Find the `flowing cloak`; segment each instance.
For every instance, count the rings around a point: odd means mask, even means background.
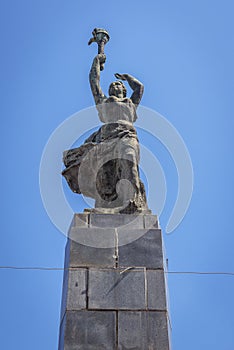
[[[120,179],[121,177],[121,169],[119,168],[117,163],[123,161],[138,164],[139,162],[139,146],[136,131],[132,124],[127,122],[119,122],[105,124],[96,132],[95,132],[86,140],[82,146],[64,152],[63,161],[66,168],[62,173],[62,174],[66,179],[72,191],[76,193],[81,193],[88,197],[95,198],[98,184],[97,178],[102,178],[102,191],[111,197],[111,191]],[[115,173],[105,173],[114,163]]]

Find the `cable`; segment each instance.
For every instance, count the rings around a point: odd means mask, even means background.
[[[234,276],[234,272],[230,272],[206,271],[165,271],[166,274],[186,274],[205,275],[229,275]],[[52,271],[60,271],[69,270],[69,268],[49,267],[29,267],[11,266],[0,266],[0,269],[22,270],[33,270]],[[75,268],[70,268],[71,270]]]
[[[206,275],[230,275],[234,276],[234,272],[209,272],[193,271],[165,271],[165,273],[172,274],[189,274]]]
[[[60,270],[60,271],[64,270],[68,270],[68,267],[67,269],[65,268],[46,267],[26,267],[10,266],[0,266],[0,269],[4,269],[21,270],[48,270],[55,271]]]

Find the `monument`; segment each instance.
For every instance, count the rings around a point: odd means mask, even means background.
[[[90,85],[96,106],[99,118],[103,125],[86,140],[80,147],[65,151],[63,157],[65,168],[62,173],[72,191],[93,198],[96,206],[91,209],[86,209],[84,213],[75,215],[69,231],[65,255],[65,266],[61,315],[59,350],[92,349],[129,349],[142,350],[147,349],[170,350],[170,325],[167,300],[166,266],[164,256],[162,236],[157,217],[148,209],[144,185],[139,176],[139,144],[136,130],[133,125],[137,118],[136,112],[144,91],[143,84],[130,74],[114,74],[118,80],[110,84],[108,97],[103,92],[100,85],[100,74],[103,70],[106,59],[103,48],[110,38],[107,30],[95,28],[89,43],[96,42],[98,46],[98,53],[93,60],[89,76]],[[132,90],[131,96],[127,98],[127,91],[123,81],[126,81]]]

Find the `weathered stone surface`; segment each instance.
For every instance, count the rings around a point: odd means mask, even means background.
[[[115,247],[115,229],[113,228],[103,228],[99,227],[87,228],[82,228],[74,227],[70,230],[69,234],[69,238],[74,241],[83,245],[84,245],[97,248],[104,248]]]
[[[73,267],[79,267],[83,266],[86,267],[115,267],[115,249],[113,248],[95,248],[82,245],[75,242],[74,241],[71,245],[70,262],[70,266]]]
[[[115,241],[116,241],[114,229],[88,228],[73,228],[69,236],[73,238],[68,240],[66,251],[66,257],[67,263],[71,267],[88,267],[92,266],[103,267],[115,267]],[[84,244],[86,243],[101,246],[105,247],[109,245],[110,248],[102,248],[94,247]],[[84,242],[82,244],[77,242]]]
[[[170,350],[170,344],[168,328],[168,322],[166,312],[162,312],[126,311],[120,311],[118,318],[118,349],[121,350],[131,349],[138,350]]]
[[[64,320],[64,347],[63,344],[63,337],[60,338],[60,343],[59,350],[112,350],[116,349],[116,317],[115,312],[109,311],[110,312],[100,311],[68,311]]]
[[[107,228],[108,227],[113,228],[117,227],[138,228],[143,229],[144,227],[144,215],[142,214],[135,215],[133,214],[95,214],[91,213],[90,216],[90,228],[93,227],[103,227]]]
[[[147,279],[148,301],[148,307],[149,309],[160,310],[167,310],[166,292],[166,288],[164,275],[164,271],[160,270],[147,270]]]
[[[67,299],[67,310],[76,310],[85,309],[86,307],[87,277],[87,270],[85,269],[75,269],[73,270],[69,270],[68,286]]]
[[[89,283],[88,290],[89,302],[88,307],[92,309],[145,309],[146,307],[145,280],[144,269],[134,269],[123,272],[123,270],[115,269],[101,269],[89,269]]]
[[[169,350],[169,331],[167,297],[163,245],[161,229],[147,229],[139,228],[158,224],[154,215],[141,215],[140,219],[132,229],[130,215],[97,214],[91,213],[79,218],[78,225],[72,224],[69,236],[76,240],[85,242],[85,244],[78,243],[72,239],[68,240],[66,251],[62,306],[60,332],[60,345],[59,350],[93,350],[97,349],[120,350],[132,349],[137,350]],[[94,244],[98,241],[113,247],[104,249],[85,245],[90,242]],[[113,228],[111,223],[119,224],[128,222],[126,226],[121,225]],[[121,244],[129,240],[130,244],[122,245]],[[93,214],[93,223],[90,219]],[[104,221],[107,215],[107,222]]]
[[[144,228],[147,229],[155,229],[159,228],[158,217],[155,215],[144,215]]]
[[[64,270],[63,295],[61,311],[61,320],[64,315],[66,310],[80,310],[86,308],[87,290],[87,269],[76,269],[72,270]]]
[[[73,226],[78,227],[88,227],[89,221],[89,214],[87,213],[75,213],[74,216],[73,222]]]
[[[119,246],[118,250],[119,256],[119,267],[136,267],[159,268],[157,269],[163,268],[164,261],[163,260],[162,241],[161,230],[157,229],[147,230],[141,230],[137,229],[133,230],[118,229],[119,240],[119,244],[127,242],[127,236],[132,237],[141,237],[128,244]]]

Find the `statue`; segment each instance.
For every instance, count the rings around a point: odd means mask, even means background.
[[[97,42],[98,46],[98,53],[94,59],[90,71],[89,78],[91,90],[94,98],[100,121],[104,123],[99,130],[93,133],[85,142],[82,146],[64,152],[63,162],[66,167],[62,174],[66,179],[73,192],[80,193],[95,199],[95,212],[110,213],[124,213],[128,214],[137,213],[150,213],[147,206],[144,186],[139,176],[139,145],[136,131],[133,125],[137,118],[136,110],[141,100],[144,88],[141,82],[129,74],[122,74],[116,73],[115,76],[118,80],[110,84],[108,98],[103,92],[100,85],[100,73],[104,68],[106,57],[104,53],[104,46],[109,40],[109,35],[106,30],[95,28],[93,32],[93,37],[88,43]],[[130,98],[127,97],[127,91],[123,81],[127,81],[130,87],[133,91]]]

